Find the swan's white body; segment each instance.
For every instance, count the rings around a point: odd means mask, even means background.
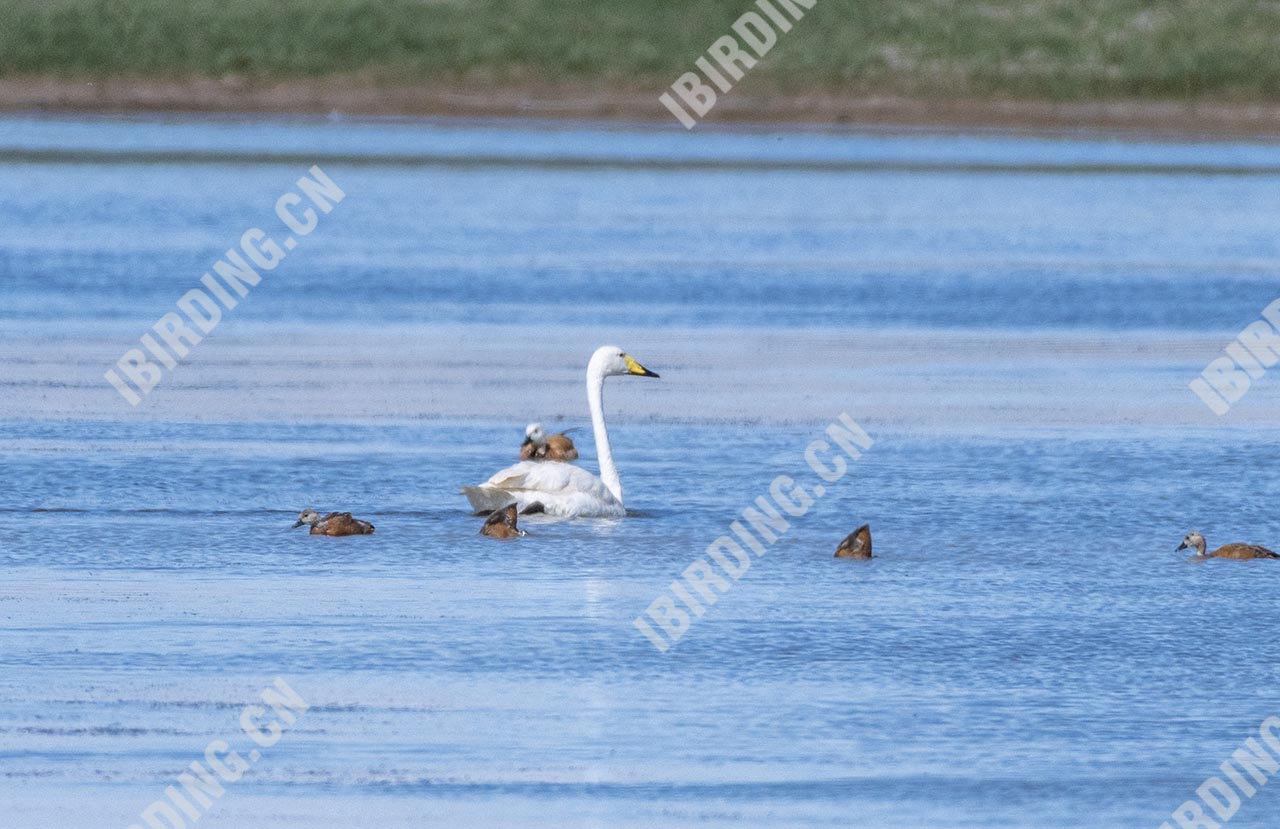
[[[617,517],[625,515],[624,505],[599,477],[580,467],[565,463],[522,461],[497,473],[482,485],[462,488],[475,511],[489,512],[503,508],[514,501],[521,511],[535,502],[542,504],[545,512],[550,515],[566,517]]]
[[[522,461],[498,472],[480,486],[462,487],[474,511],[491,512],[515,502],[521,512],[533,503],[540,503],[546,514],[559,517],[620,517],[625,515],[622,486],[613,458],[603,413],[603,387],[605,377],[628,375],[658,377],[619,349],[612,346],[601,346],[593,355],[587,369],[587,393],[601,474],[597,476],[582,468],[570,464]]]

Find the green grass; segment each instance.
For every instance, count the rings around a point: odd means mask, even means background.
[[[487,82],[594,81],[638,87],[665,87],[753,4],[748,0],[191,0],[0,0],[0,76],[46,74],[68,77],[175,77],[240,75],[260,80],[356,73],[397,83],[468,79]],[[1280,3],[1256,0],[1028,0],[822,0],[752,73],[751,82],[788,90],[814,89],[933,96],[1005,96],[1067,100],[1118,98],[1213,98],[1246,101],[1280,101]]]

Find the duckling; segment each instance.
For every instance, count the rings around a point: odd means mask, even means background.
[[[526,535],[526,531],[519,529],[517,525],[517,505],[513,503],[502,509],[492,512],[480,530],[480,534],[490,537],[502,539],[508,539]]]
[[[547,435],[540,423],[530,423],[526,428],[526,439],[521,447],[519,460],[572,461],[578,459],[579,455],[573,442],[565,433]]]
[[[872,542],[868,524],[864,524],[857,529],[840,542],[835,553],[835,558],[848,558],[866,560],[872,559]]]
[[[1220,558],[1238,560],[1265,559],[1280,559],[1280,555],[1262,546],[1240,543],[1227,544],[1211,553],[1206,554],[1207,547],[1205,538],[1201,533],[1194,531],[1186,536],[1176,551],[1192,548],[1196,550],[1195,558]]]
[[[342,536],[372,534],[376,531],[373,525],[366,521],[353,518],[350,512],[340,513],[330,513],[322,518],[315,510],[305,509],[300,515],[297,521],[291,528],[310,525],[310,535]]]

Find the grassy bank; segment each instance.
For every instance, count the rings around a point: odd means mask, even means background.
[[[206,0],[7,0],[0,4],[0,77],[117,78],[242,78],[252,82],[340,76],[387,84],[472,82],[492,86],[528,83],[585,83],[631,89],[661,89],[687,68],[752,2],[745,0]],[[952,0],[821,0],[742,85],[786,94],[804,90],[927,97],[998,97],[1058,101],[1118,99],[1280,101],[1280,3],[1239,0],[1169,0],[1157,6],[1145,0],[1026,0],[1019,2]]]

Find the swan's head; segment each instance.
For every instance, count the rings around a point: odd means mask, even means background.
[[[1185,536],[1181,544],[1175,551],[1179,551],[1190,548],[1196,550],[1198,554],[1203,555],[1206,549],[1206,543],[1205,539],[1201,533],[1194,531]]]
[[[301,512],[298,519],[292,528],[295,528],[306,525],[313,526],[320,521],[320,515],[313,509],[307,509]]]
[[[526,439],[525,443],[541,447],[546,444],[547,438],[544,428],[541,423],[530,423],[526,428]]]
[[[647,377],[658,378],[659,375],[647,369],[632,357],[616,346],[602,346],[595,351],[588,366],[588,373],[604,377],[629,375]]]

